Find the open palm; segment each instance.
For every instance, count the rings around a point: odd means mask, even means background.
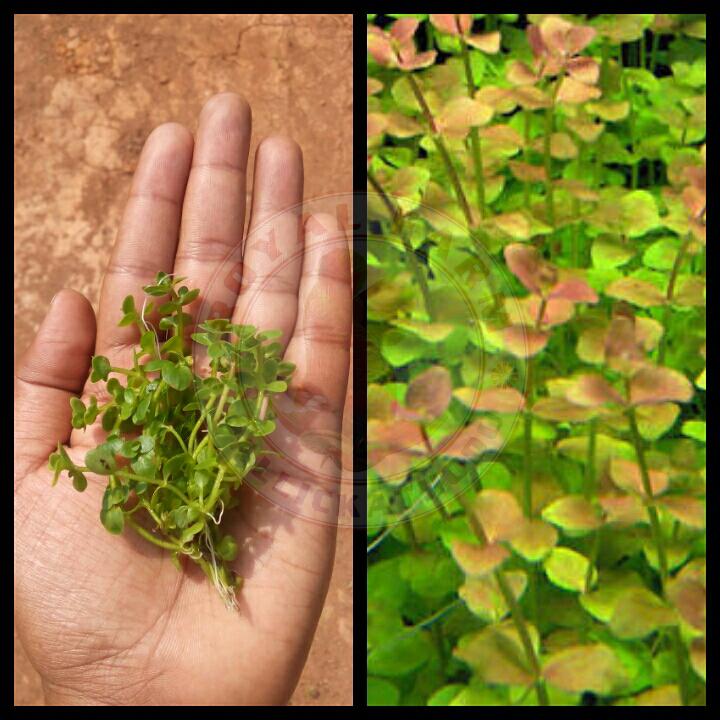
[[[263,140],[256,154],[251,218],[244,244],[246,169],[250,136],[250,107],[239,96],[224,94],[213,97],[202,110],[196,140],[181,125],[163,124],[151,134],[140,158],[115,248],[104,279],[97,321],[88,300],[72,290],[60,291],[17,372],[15,395],[15,602],[17,627],[27,652],[42,678],[49,704],[274,704],[287,702],[302,669],[326,593],[334,556],[339,476],[337,455],[348,369],[351,316],[349,254],[344,233],[332,216],[301,217],[303,161],[299,147],[284,136]],[[285,358],[297,366],[287,396],[280,399],[280,423],[270,440],[277,453],[260,491],[246,485],[240,506],[222,521],[240,547],[235,569],[244,579],[236,611],[229,611],[203,573],[191,562],[179,573],[167,553],[126,530],[120,538],[107,533],[98,519],[105,479],[90,475],[88,488],[80,495],[64,480],[53,489],[46,461],[58,442],[68,443],[70,457],[81,465],[85,454],[102,439],[100,428],[71,432],[69,397],[96,394],[98,388],[86,382],[91,354],[106,355],[114,366],[129,367],[137,337],[132,328],[117,326],[122,299],[131,293],[141,303],[142,289],[160,269],[187,278],[186,285],[201,288],[201,296],[188,310],[196,316],[224,314],[239,323],[283,331]],[[323,444],[301,442],[307,430],[324,439]]]

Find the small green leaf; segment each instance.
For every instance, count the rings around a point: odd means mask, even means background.
[[[215,549],[218,555],[227,562],[231,562],[236,559],[238,552],[238,547],[234,538],[230,535],[225,535]]]
[[[108,475],[112,473],[116,470],[117,466],[115,455],[111,448],[105,443],[88,452],[85,457],[85,464],[91,472],[102,475]]]
[[[124,514],[122,510],[119,506],[114,506],[106,510],[102,510],[100,514],[101,520],[102,523],[109,532],[113,534],[121,534],[124,528]]]
[[[549,580],[554,584],[563,589],[578,592],[584,592],[586,587],[586,580],[590,566],[588,559],[575,551],[565,547],[554,547],[544,562],[544,568]],[[589,585],[593,585],[598,575],[594,568],[591,572],[591,581]]]
[[[192,372],[185,364],[176,365],[169,361],[164,361],[162,368],[162,378],[170,387],[181,391],[186,389],[192,383]]]
[[[107,380],[111,369],[110,361],[105,356],[94,356],[92,360],[92,371],[90,379],[93,383],[101,380]]]

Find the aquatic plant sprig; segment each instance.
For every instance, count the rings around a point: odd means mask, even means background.
[[[202,568],[228,606],[235,606],[235,592],[243,580],[230,567],[238,554],[237,540],[223,530],[222,521],[226,511],[238,505],[237,491],[251,472],[261,472],[260,459],[270,453],[263,439],[276,429],[272,395],[284,392],[295,366],[282,360],[277,330],[260,332],[252,326],[235,324],[226,319],[211,319],[199,325],[191,338],[206,350],[207,366],[201,373],[187,345],[187,331],[194,319],[183,309],[199,296],[199,290],[182,285],[183,279],[160,271],[153,283],[142,288],[148,298],[139,311],[132,295],[123,300],[121,325],[137,325],[141,335],[131,368],[114,367],[105,356],[93,356],[90,382],[104,383],[104,388],[86,401],[72,397],[72,427],[83,430],[99,422],[108,437],[85,455],[84,465],[75,464],[61,443],[48,461],[54,473],[53,485],[66,470],[78,492],[87,488],[87,472],[108,478],[99,520],[110,533],[121,534],[127,525],[144,539],[170,552],[177,569],[182,569],[181,557],[188,557]]]

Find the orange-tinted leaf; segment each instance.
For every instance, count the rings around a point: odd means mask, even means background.
[[[480,390],[469,388],[459,388],[452,393],[460,402],[469,407],[474,411],[482,412],[515,413],[519,412],[524,408],[525,400],[522,394],[514,388],[506,387],[502,388],[491,388]]]
[[[509,269],[529,291],[540,294],[545,285],[554,284],[557,274],[551,265],[541,258],[538,252],[533,246],[520,243],[511,243],[504,248],[504,257]]]
[[[550,141],[551,156],[556,159],[567,160],[575,158],[578,154],[578,150],[571,138],[567,133],[552,133]]]
[[[605,289],[605,294],[611,297],[626,301],[638,306],[645,308],[663,305],[666,303],[666,298],[662,291],[657,287],[651,283],[634,277],[623,277],[609,284]]]
[[[526,63],[516,60],[512,60],[508,65],[506,75],[508,81],[513,84],[519,86],[528,85],[532,85],[537,82],[539,78],[535,72],[528,67]]]
[[[560,88],[557,97],[557,101],[573,104],[579,104],[600,97],[601,93],[597,87],[583,83],[570,76],[567,76],[562,79]]]
[[[462,31],[459,26],[455,14],[430,14],[429,18],[431,22],[436,28],[442,32],[453,35],[460,35]],[[460,16],[463,17],[471,17],[469,16]]]
[[[566,392],[567,399],[573,403],[582,407],[596,408],[608,404],[622,405],[624,401],[619,392],[602,376],[595,374],[583,374],[575,378],[573,383]]]
[[[668,598],[673,604],[685,622],[697,630],[705,632],[706,626],[706,589],[700,582],[689,578],[675,578],[668,583],[667,592]]]
[[[588,532],[597,528],[602,524],[602,520],[596,508],[585,498],[579,495],[567,495],[556,500],[544,508],[542,512],[543,518],[564,530],[572,532]]]
[[[440,416],[446,409],[450,402],[452,394],[452,383],[449,371],[445,367],[436,366],[428,369],[417,376],[408,384],[405,403],[407,408],[417,413],[424,420],[431,420]]]
[[[489,542],[493,543],[499,540],[506,540],[512,537],[524,520],[522,511],[514,495],[509,492],[501,490],[488,489],[480,491],[474,501],[473,511],[481,525]]]
[[[399,43],[402,44],[411,39],[414,35],[419,24],[418,20],[414,18],[402,18],[395,21],[392,25],[390,31],[391,36]]]
[[[530,237],[532,230],[530,219],[524,214],[518,211],[499,214],[492,218],[493,225],[513,238],[524,240]],[[506,247],[513,247],[512,245]]]
[[[466,42],[470,45],[486,53],[491,54],[499,52],[500,48],[501,35],[499,31],[495,31],[487,33],[472,35],[466,37]]]
[[[452,332],[455,328],[451,323],[425,323],[413,320],[404,319],[394,320],[392,324],[410,332],[429,342],[435,343],[444,341]]]
[[[511,96],[515,101],[519,105],[523,108],[529,110],[535,110],[549,107],[551,104],[551,100],[548,94],[539,87],[531,85],[521,85],[511,90]]]
[[[544,182],[546,178],[544,167],[539,165],[532,165],[528,163],[517,161],[510,161],[508,164],[513,175],[519,180],[523,182]]]
[[[395,57],[390,40],[384,32],[377,26],[369,25],[367,33],[367,49],[376,62],[381,65],[389,68],[395,64]]]
[[[608,646],[600,644],[574,646],[553,654],[547,659],[542,676],[551,684],[566,692],[577,693],[589,691],[604,695],[611,694],[616,687],[622,683],[625,677],[620,661]]]
[[[538,562],[544,559],[556,544],[558,538],[556,530],[550,525],[538,519],[523,519],[515,533],[509,541],[514,551],[530,562]]]
[[[617,523],[621,525],[631,525],[648,522],[647,514],[644,506],[641,500],[635,495],[624,495],[605,494],[598,498],[605,514],[605,519],[606,523]]]
[[[533,407],[532,413],[543,419],[558,422],[585,422],[595,415],[594,409],[581,407],[561,397],[546,397],[537,401]]]
[[[579,278],[567,278],[555,284],[548,295],[549,298],[554,298],[570,300],[575,303],[594,303],[598,302],[598,297],[595,291],[583,280]]]
[[[565,120],[566,126],[572,130],[582,140],[589,143],[594,142],[602,133],[605,127],[604,123],[597,123],[574,118],[569,118]]]
[[[599,64],[595,59],[586,56],[571,58],[567,63],[567,69],[570,75],[575,79],[587,85],[595,85],[599,77]]]
[[[659,504],[663,507],[677,520],[683,524],[698,529],[703,529],[705,526],[705,504],[697,498],[691,496],[681,495],[671,495],[663,498]]]
[[[483,681],[494,684],[527,686],[533,682],[534,677],[528,665],[526,654],[516,628],[511,623],[497,626],[490,626],[471,636],[463,638],[454,653],[459,658],[469,664]],[[531,641],[537,642],[537,632],[530,626]]]
[[[368,420],[377,420],[386,421],[391,420],[394,400],[390,393],[386,391],[383,386],[375,384],[369,384],[367,392],[367,416]]]
[[[500,566],[509,555],[508,550],[497,542],[483,546],[454,539],[452,543],[452,554],[461,569],[468,575],[480,576],[488,574]]]
[[[505,350],[510,353],[515,357],[524,358],[532,357],[544,349],[550,338],[550,333],[519,325],[515,325],[503,330],[502,336]]]
[[[614,484],[621,489],[644,496],[646,495],[642,479],[642,475],[639,465],[634,462],[620,458],[613,458],[610,463],[610,475]],[[652,495],[656,496],[664,492],[668,486],[668,476],[666,472],[649,468],[648,473]]]
[[[599,196],[597,191],[590,188],[581,180],[569,179],[562,179],[554,181],[555,186],[568,192],[573,197],[585,202],[589,202],[598,200]]]
[[[675,370],[663,367],[647,366],[637,371],[632,377],[630,383],[630,401],[631,405],[654,404],[673,401],[678,402],[688,402],[693,396],[692,384],[683,374]]]
[[[436,118],[436,125],[444,134],[453,137],[464,138],[472,127],[484,125],[494,116],[492,108],[468,97],[460,97],[452,100],[445,105]]]
[[[450,435],[440,442],[436,449],[439,454],[448,457],[452,457],[463,460],[468,460],[476,457],[486,451],[499,449],[502,445],[502,437],[495,426],[484,420],[477,420],[458,432]]]

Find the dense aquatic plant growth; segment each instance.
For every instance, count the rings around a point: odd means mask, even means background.
[[[705,21],[702,15],[440,15],[368,15],[368,656],[368,700],[371,705],[704,705],[705,701]]]
[[[281,344],[274,342],[280,331],[259,332],[252,326],[234,324],[225,319],[211,319],[199,325],[191,337],[206,353],[191,354],[186,331],[194,320],[183,308],[196,300],[200,291],[181,285],[183,280],[162,272],[144,290],[150,300],[137,309],[132,295],[124,299],[120,326],[137,326],[141,337],[130,368],[115,368],[105,356],[93,356],[90,380],[98,385],[97,394],[86,402],[72,397],[72,427],[79,429],[102,427],[107,438],[86,454],[83,466],[74,463],[61,443],[49,459],[55,483],[66,470],[78,492],[87,489],[87,473],[108,478],[99,519],[110,533],[119,534],[128,526],[150,543],[167,550],[180,571],[182,558],[187,556],[201,567],[229,607],[235,606],[234,594],[242,580],[231,568],[239,550],[233,535],[223,532],[223,514],[239,504],[238,491],[250,472],[260,472],[262,456],[272,454],[264,445],[264,438],[275,429],[272,395],[285,391],[294,366],[281,360]]]

